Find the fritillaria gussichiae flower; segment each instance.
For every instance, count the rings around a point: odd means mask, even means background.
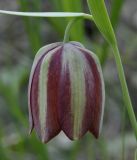
[[[29,83],[28,95],[29,109],[30,128],[30,132],[35,129],[42,142],[46,143],[47,142],[58,134],[62,129],[70,140],[80,139],[88,130],[97,138],[98,138],[101,129],[104,109],[104,99],[105,95],[104,90],[104,85],[102,73],[100,65],[98,60],[95,54],[88,50],[84,48],[84,46],[77,42],[70,42],[68,43],[56,43],[48,45],[40,49],[36,55],[32,68]]]

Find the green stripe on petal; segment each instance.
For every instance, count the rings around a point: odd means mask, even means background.
[[[41,48],[40,48],[35,57],[32,67],[29,79],[28,92],[28,104],[29,114],[30,128],[30,132],[29,130],[30,134],[33,128],[33,122],[32,111],[30,103],[30,99],[31,87],[32,82],[34,73],[37,65],[41,57],[46,53],[52,49],[53,49],[58,46],[62,44],[61,42],[55,42],[57,43],[53,43],[45,46]]]
[[[64,73],[68,66],[69,71],[71,88],[71,109],[73,116],[73,139],[77,139],[80,137],[82,130],[82,124],[85,111],[86,99],[86,90],[85,73],[89,71],[90,71],[87,61],[83,54],[72,45],[67,44],[64,46],[63,55],[63,71]],[[91,71],[90,74],[92,74]]]
[[[36,66],[41,57],[47,52],[55,47],[56,47],[62,44],[61,42],[55,42],[57,43],[53,43],[45,46],[41,48],[40,48],[35,57],[31,71],[30,78],[31,80]]]
[[[48,133],[48,129],[46,125],[47,109],[47,89],[48,75],[48,71],[51,60],[54,53],[56,53],[56,51],[61,47],[56,47],[58,48],[51,50],[53,51],[47,52],[49,53],[45,56],[41,65],[40,73],[39,78],[39,101],[38,99],[39,103],[39,116],[41,131],[42,140],[44,143],[47,136],[46,133]]]
[[[100,134],[102,127],[103,120],[104,114],[105,99],[105,87],[103,75],[100,63],[98,57],[95,55],[97,54],[95,54],[89,50],[85,48],[84,51],[90,54],[93,59],[95,60],[98,71],[101,79],[102,93],[102,105],[101,109],[102,109],[101,113],[101,117],[99,129],[99,134]],[[82,48],[78,47],[76,48],[80,48],[78,49],[83,50]]]
[[[30,94],[31,85],[33,77],[34,72],[39,60],[40,60],[41,57],[50,50],[53,49],[53,48],[58,46],[62,44],[61,42],[55,42],[57,43],[53,43],[45,46],[41,48],[40,48],[35,57],[32,67],[29,80],[28,92],[28,96],[30,97],[29,93]],[[29,106],[31,105],[29,104],[28,104]],[[31,98],[27,98],[29,99]]]

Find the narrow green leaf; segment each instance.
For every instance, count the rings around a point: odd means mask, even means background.
[[[124,0],[113,0],[111,12],[110,17],[113,28],[116,29],[116,27],[117,27],[120,15]],[[106,61],[108,56],[109,46],[107,42],[105,41],[102,48],[102,53],[100,57],[101,64],[104,65]]]
[[[92,13],[94,21],[96,24],[101,33],[103,34],[105,38],[111,45],[115,45],[116,44],[116,40],[114,32],[109,18],[106,8],[104,1],[105,0],[87,0],[89,8],[90,8],[90,12]]]
[[[80,12],[20,12],[10,11],[0,10],[0,14],[4,14],[17,16],[32,17],[45,17],[50,18],[48,17],[52,18],[54,17],[58,18],[64,18],[81,17],[84,17],[90,19],[91,19],[91,16],[87,14]],[[76,28],[72,29],[72,36],[73,34],[72,38],[73,40],[77,40],[82,41],[82,40],[84,36],[83,30],[83,26],[82,21],[81,22],[77,22],[77,26],[75,23],[75,27]],[[38,44],[37,41],[37,37],[33,34],[36,33],[37,33],[34,27],[31,27],[33,23],[31,25],[30,22],[28,19],[25,19],[25,24],[26,22],[27,29],[30,35],[30,41],[34,43],[32,43],[32,47],[35,47],[40,45],[35,45],[35,42],[37,44]],[[64,26],[63,28],[64,24],[65,26],[67,25],[67,21],[65,22],[64,23],[64,19],[63,19],[63,26],[61,22],[59,24],[57,19],[50,19],[51,23],[53,23],[58,29],[62,31],[63,30],[62,36],[64,32]],[[35,39],[36,41],[36,42],[34,41]],[[36,47],[39,48],[41,47]]]
[[[35,17],[59,17],[57,18],[62,17],[82,17],[86,15],[85,13],[79,12],[20,12],[10,11],[0,10],[0,14],[4,14],[11,15],[20,16]]]

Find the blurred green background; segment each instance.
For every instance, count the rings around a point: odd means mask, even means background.
[[[39,48],[50,43],[63,40],[63,36],[66,25],[69,19],[53,18],[26,18],[0,15],[0,160],[15,160],[15,158],[21,160],[111,160],[132,160],[134,156],[134,152],[136,147],[136,143],[125,107],[122,100],[121,89],[113,56],[112,51],[108,45],[104,40],[94,24],[86,20],[82,20],[76,23],[71,32],[71,40],[76,40],[81,42],[89,49],[95,52],[100,59],[103,69],[106,91],[106,97],[104,121],[101,137],[97,140],[90,134],[87,134],[81,141],[71,141],[62,133],[47,144],[45,145],[40,142],[34,132],[30,137],[28,134],[28,117],[27,94],[28,79],[34,56]],[[137,62],[137,0],[106,0],[106,4],[111,18],[112,23],[115,29],[118,41],[129,89],[135,112],[137,111]],[[89,12],[87,7],[86,0],[21,0],[5,0],[0,2],[0,9],[22,11],[60,11]]]

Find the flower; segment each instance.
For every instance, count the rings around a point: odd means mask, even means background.
[[[101,68],[97,56],[89,50],[85,49],[83,45],[77,42],[73,42],[65,43],[58,42],[45,46],[39,50],[35,57],[30,76],[28,92],[29,113],[30,125],[30,134],[34,127],[37,134],[44,143],[48,142],[50,140],[58,134],[62,129],[67,137],[72,140],[79,139],[89,130],[97,139],[100,134],[102,123],[104,108],[104,101],[105,97],[104,86],[103,78]]]

